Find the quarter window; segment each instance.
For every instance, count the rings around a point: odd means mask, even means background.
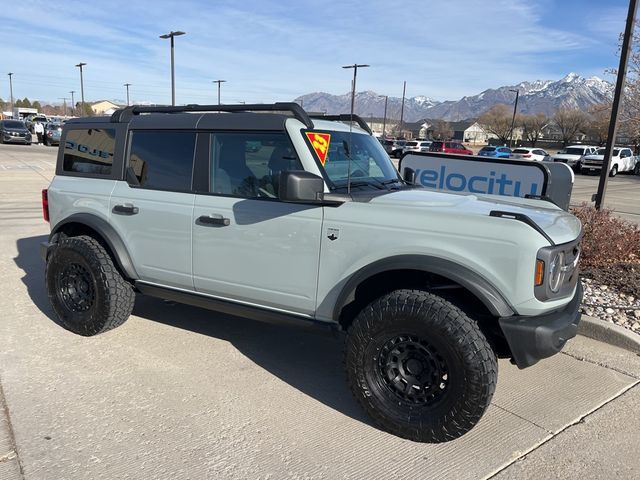
[[[218,133],[212,134],[210,163],[211,167],[210,192],[218,194],[238,196],[246,198],[277,198],[280,172],[292,170],[302,170],[302,166],[288,138],[283,133],[252,133]]]
[[[115,129],[76,129],[67,131],[64,147],[63,166],[63,171],[70,172],[107,176],[111,174],[113,162],[115,146]]]
[[[191,191],[191,186],[196,137],[196,132],[166,131],[133,131],[131,137],[129,159],[128,165],[133,171],[139,182],[141,187],[151,189],[177,191]]]

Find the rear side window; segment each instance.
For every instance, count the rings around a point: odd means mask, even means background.
[[[80,173],[107,176],[111,174],[115,147],[115,129],[108,129],[74,129],[67,132],[64,148],[63,163],[63,171],[71,173]]]
[[[128,167],[131,167],[142,188],[175,191],[191,191],[191,187],[196,137],[196,132],[168,131],[133,131],[131,135]]]

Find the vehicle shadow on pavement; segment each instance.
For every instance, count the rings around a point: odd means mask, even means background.
[[[21,279],[27,288],[28,294],[36,307],[45,315],[57,323],[57,319],[49,302],[46,290],[44,274],[45,265],[40,255],[40,243],[48,240],[48,235],[43,235],[39,236],[17,239],[17,246],[18,256],[14,258],[16,264],[25,274]]]
[[[356,420],[376,428],[356,402],[347,385],[342,359],[343,337],[335,336],[318,328],[283,324],[274,324],[228,315],[139,295],[136,299],[133,314],[139,317],[196,333],[228,341],[244,355],[261,367],[296,389],[337,411]],[[233,365],[229,365],[229,373],[233,375]]]
[[[159,323],[230,342],[240,352],[256,364],[298,390],[337,411],[356,420],[369,425],[374,425],[357,404],[348,387],[342,361],[343,337],[336,338],[327,331],[307,326],[291,324],[271,324],[245,318],[236,317],[182,304],[163,301],[155,298],[137,295],[133,315]],[[45,285],[44,264],[39,254],[40,243],[47,240],[47,235],[18,239],[17,244],[18,256],[13,260],[24,273],[22,280],[34,305],[51,320],[59,325],[58,319],[49,303]],[[229,375],[235,375],[233,364],[228,366]]]

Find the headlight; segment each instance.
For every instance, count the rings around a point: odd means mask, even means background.
[[[565,258],[564,252],[557,252],[553,257],[550,263],[549,268],[548,276],[549,286],[550,290],[554,293],[558,292],[562,283],[563,273],[563,269]]]

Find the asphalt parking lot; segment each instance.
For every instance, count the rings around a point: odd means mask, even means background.
[[[55,147],[0,145],[0,273],[2,280],[0,306],[0,479],[66,479],[163,478],[180,479],[315,478],[392,479],[415,478],[637,478],[640,468],[637,447],[640,424],[640,357],[583,337],[575,338],[563,353],[523,371],[501,360],[498,388],[488,412],[477,427],[459,440],[439,445],[418,444],[389,435],[374,426],[350,396],[342,369],[340,341],[302,328],[271,325],[139,296],[132,317],[120,328],[98,337],[86,338],[73,335],[55,325],[44,287],[44,267],[37,248],[50,230],[41,215],[40,190],[47,186],[55,168]],[[610,199],[630,218],[640,214],[635,199],[640,177],[614,177],[609,188]],[[588,194],[598,178],[577,176],[576,201]]]

